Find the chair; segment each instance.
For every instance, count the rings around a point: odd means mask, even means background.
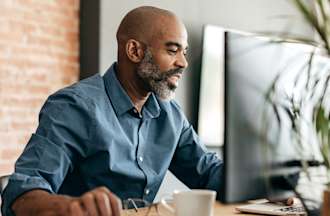
[[[8,183],[8,182],[10,175],[3,175],[5,176],[0,176],[0,193],[1,195],[7,185]]]

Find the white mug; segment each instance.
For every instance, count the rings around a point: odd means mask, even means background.
[[[211,190],[192,190],[188,191],[175,191],[173,194],[173,200],[174,208],[167,203],[165,199],[161,199],[161,204],[168,210],[177,216],[190,216],[194,215],[203,216],[213,216],[213,209],[215,201],[216,196],[216,192]]]

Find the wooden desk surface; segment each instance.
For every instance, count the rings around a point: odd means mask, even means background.
[[[216,202],[215,206],[214,207],[214,216],[259,216],[261,215],[251,214],[245,214],[235,211],[235,207],[239,205],[240,204],[233,204],[227,205]],[[139,212],[136,213],[135,210],[130,210],[123,214],[123,216],[129,215],[130,216],[145,216],[147,211],[147,209],[139,209]],[[159,207],[159,211],[161,216],[172,216],[174,215],[170,213],[162,207],[160,206],[162,205],[158,205]],[[154,214],[150,214],[150,216],[156,215]]]

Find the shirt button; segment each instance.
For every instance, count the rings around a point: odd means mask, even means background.
[[[147,196],[150,192],[150,190],[148,189],[147,190],[146,188],[145,193]]]
[[[139,159],[142,163],[143,161],[143,157],[141,156],[140,155]]]

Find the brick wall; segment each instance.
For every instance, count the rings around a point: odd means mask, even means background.
[[[79,0],[0,0],[0,175],[12,172],[13,168],[14,162],[22,151],[31,135],[35,131],[37,124],[39,111],[47,96],[57,90],[76,81],[79,75]]]

